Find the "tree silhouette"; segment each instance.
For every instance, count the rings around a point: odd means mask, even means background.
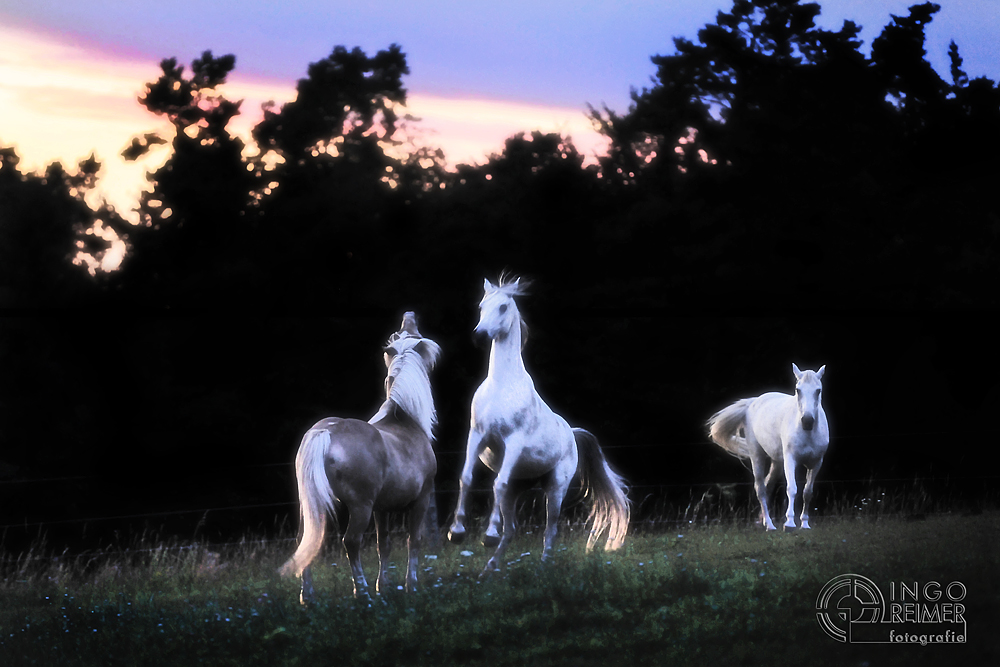
[[[387,234],[399,220],[405,218],[416,188],[437,178],[419,168],[421,156],[404,157],[387,153],[401,144],[394,136],[402,121],[396,110],[407,101],[401,78],[409,72],[405,56],[396,44],[369,57],[359,48],[336,47],[329,56],[308,66],[308,76],[298,82],[296,98],[278,108],[266,108],[263,120],[252,131],[260,153],[252,161],[258,181],[256,211],[260,226],[257,256],[265,257],[265,271],[269,278],[259,286],[259,296],[267,302],[287,305],[290,294],[294,299],[316,293],[340,303],[353,303],[377,273]]]
[[[93,156],[80,162],[75,173],[68,172],[57,162],[50,164],[43,174],[26,174],[19,170],[20,159],[13,148],[0,148],[0,308],[26,308],[82,305],[95,296],[100,286],[88,273],[87,260],[97,266],[111,245],[100,232],[119,223],[121,219],[104,203],[94,210],[85,202],[85,195],[94,188],[101,165]]]
[[[417,121],[405,115],[407,59],[397,44],[373,55],[339,46],[309,67],[291,102],[267,106],[249,147],[228,128],[241,106],[221,93],[236,59],[205,52],[187,68],[168,58],[138,102],[173,125],[173,136],[137,135],[123,154],[133,160],[151,150],[169,150],[165,165],[148,175],[152,190],[141,197],[139,226],[87,208],[80,199],[89,171],[70,176],[57,169],[38,182],[18,172],[14,156],[6,158],[7,205],[27,215],[30,192],[65,189],[69,204],[46,219],[63,232],[45,234],[53,266],[76,254],[66,249],[83,239],[102,252],[100,236],[84,232],[98,224],[115,228],[128,244],[128,256],[97,299],[148,306],[262,307],[288,311],[319,301],[353,309],[392,308],[408,299],[431,304],[430,293],[466,297],[449,284],[511,269],[570,287],[583,267],[602,266],[606,277],[591,289],[631,307],[689,306],[752,295],[805,307],[819,301],[840,308],[996,305],[996,295],[987,287],[996,276],[997,205],[986,193],[998,173],[992,157],[1000,147],[1000,92],[989,78],[968,79],[957,44],[949,47],[950,84],[928,64],[924,31],[939,8],[927,2],[895,17],[874,41],[870,58],[861,53],[860,27],[848,20],[836,31],[818,28],[819,5],[792,0],[737,0],[692,40],[677,37],[673,54],[653,56],[657,74],[651,86],[634,92],[627,112],[591,109],[590,117],[611,143],[597,167],[586,164],[567,137],[537,133],[514,135],[482,164],[445,169],[445,155],[433,147],[407,145],[400,136]]]
[[[151,298],[164,305],[217,303],[234,297],[235,281],[231,272],[239,270],[249,228],[246,213],[255,180],[242,157],[244,142],[229,131],[228,124],[239,112],[240,102],[232,102],[217,92],[235,65],[234,55],[216,57],[209,50],[192,62],[190,76],[173,58],[161,61],[161,77],[149,85],[138,101],[152,113],[166,117],[174,127],[174,135],[169,141],[172,154],[162,167],[147,176],[154,188],[140,196],[140,226],[123,225],[119,230],[132,250],[116,280],[125,299],[146,302]],[[122,155],[132,161],[167,140],[153,133],[135,139]]]
[[[953,137],[963,137],[972,145],[983,139],[993,145],[996,128],[972,127],[972,112],[959,103],[973,95],[961,72],[957,47],[951,49],[955,83],[948,87],[925,60],[924,29],[938,7],[928,4],[913,6],[908,17],[895,17],[874,43],[871,61],[860,54],[859,27],[848,20],[837,32],[816,28],[819,5],[791,0],[735,0],[731,12],[719,12],[716,22],[699,31],[699,43],[675,39],[676,54],[652,58],[658,69],[654,86],[634,93],[628,114],[591,110],[591,116],[613,144],[602,164],[602,175],[635,214],[627,223],[638,231],[641,248],[671,248],[674,261],[663,270],[663,279],[681,288],[693,275],[700,294],[688,298],[731,294],[737,281],[741,291],[774,297],[833,299],[842,305],[897,306],[945,302],[957,297],[967,304],[986,295],[977,285],[988,273],[986,258],[994,256],[995,239],[983,238],[996,206],[955,180]],[[943,232],[941,224],[957,197],[970,212],[961,233]],[[995,113],[992,82],[977,84],[977,109],[981,117]],[[959,277],[950,268],[971,252],[978,276]],[[978,180],[962,165],[958,172]]]

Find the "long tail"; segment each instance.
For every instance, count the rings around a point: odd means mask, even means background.
[[[716,413],[708,420],[710,438],[718,445],[731,454],[740,458],[749,458],[750,451],[745,437],[739,435],[740,428],[745,428],[747,411],[750,404],[754,399],[742,399]]]
[[[580,459],[579,468],[583,476],[583,484],[587,495],[591,496],[592,506],[588,519],[592,524],[587,550],[591,550],[601,535],[607,530],[608,536],[605,548],[609,550],[616,550],[622,546],[628,529],[630,514],[630,505],[626,495],[627,489],[624,479],[610,468],[595,436],[584,429],[576,428],[572,430],[576,441]]]
[[[325,533],[327,513],[335,519],[334,506],[334,494],[325,471],[325,457],[331,443],[330,433],[324,429],[311,429],[305,435],[297,453],[295,464],[300,508],[300,520],[302,536],[294,555],[278,570],[281,576],[301,576],[303,570],[313,561],[320,551]]]

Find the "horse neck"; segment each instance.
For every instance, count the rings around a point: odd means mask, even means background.
[[[521,355],[521,340],[520,323],[518,322],[512,329],[509,335],[500,340],[494,339],[491,346],[488,375],[495,380],[503,381],[513,378],[527,375]]]

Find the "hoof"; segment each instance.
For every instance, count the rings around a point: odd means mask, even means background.
[[[465,541],[466,534],[464,530],[460,531],[456,531],[454,528],[448,531],[448,538],[451,543],[456,544],[461,544]]]
[[[787,524],[782,527],[783,532],[789,533],[793,533],[798,531],[799,529],[797,526],[793,525],[787,525]]]
[[[488,534],[484,536],[482,542],[483,546],[489,548],[493,548],[499,545],[501,539],[500,536],[493,536]]]

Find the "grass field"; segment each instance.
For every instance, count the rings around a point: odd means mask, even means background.
[[[219,547],[140,543],[123,552],[54,557],[39,549],[30,554],[4,555],[0,615],[0,665],[518,665],[773,665],[1000,664],[1000,578],[996,569],[1000,530],[1000,511],[973,515],[932,514],[914,521],[896,517],[822,519],[811,532],[766,534],[742,521],[708,525],[637,530],[618,553],[584,553],[585,535],[579,527],[563,527],[555,563],[539,563],[540,534],[522,534],[513,542],[505,570],[482,582],[477,577],[488,555],[479,544],[457,547],[443,542],[421,558],[421,591],[414,595],[394,592],[367,609],[354,602],[346,556],[331,547],[315,570],[318,602],[307,609],[299,606],[297,582],[277,579],[274,571],[293,549],[292,541],[252,541]],[[844,573],[859,573],[886,587],[892,582],[961,581],[966,587],[967,644],[939,645],[842,645],[824,634],[816,621],[815,599],[827,580]],[[375,549],[367,543],[363,555],[371,583],[376,569]],[[406,565],[402,540],[397,540],[398,582]]]

